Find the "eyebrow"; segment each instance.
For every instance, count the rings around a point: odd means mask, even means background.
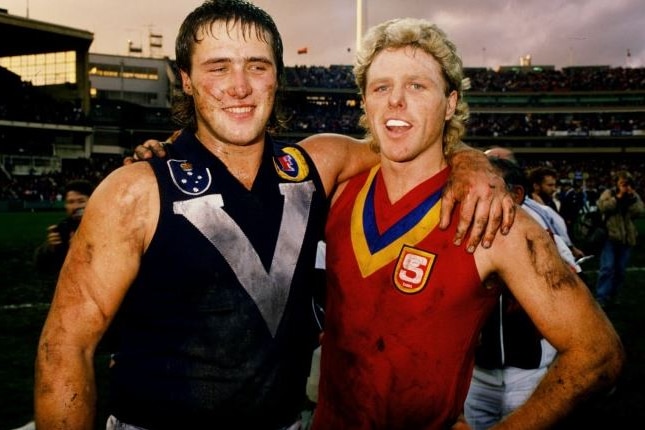
[[[263,56],[260,57],[250,57],[246,60],[249,62],[260,62],[272,65],[275,63],[268,58]]]
[[[245,57],[244,60],[245,63],[259,62],[271,65],[275,63],[265,56],[255,56],[253,57]],[[202,62],[201,64],[208,65],[208,64],[225,63],[231,63],[234,61],[229,57],[217,57],[213,58],[210,58]]]

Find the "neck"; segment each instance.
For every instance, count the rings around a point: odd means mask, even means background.
[[[441,171],[448,166],[446,159],[442,155],[438,157],[418,157],[411,161],[405,162],[393,162],[382,158],[381,163],[381,170],[390,202],[395,203],[417,186]]]
[[[215,139],[203,138],[198,134],[195,134],[197,138],[207,150],[216,156],[226,167],[229,172],[247,189],[251,189],[258,172],[262,159],[265,144],[264,140],[256,143],[250,143],[245,145],[241,145],[219,141]]]
[[[532,193],[532,197],[535,201],[544,205],[545,203],[545,202],[540,196],[538,193]]]

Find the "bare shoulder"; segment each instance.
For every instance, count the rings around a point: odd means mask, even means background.
[[[507,235],[498,235],[489,249],[478,247],[475,252],[475,256],[478,268],[483,279],[494,272],[507,277],[512,273],[520,273],[523,268],[532,272],[544,270],[546,265],[561,266],[562,261],[551,235],[529,215],[522,208],[518,208],[513,226]]]
[[[132,238],[149,238],[155,228],[159,210],[159,194],[156,178],[149,164],[144,161],[120,167],[108,175],[98,186],[90,198],[85,212],[84,219],[88,218],[88,226],[101,234],[101,229],[109,229],[111,237],[115,237],[120,235]]]
[[[119,167],[109,174],[98,186],[95,192],[99,198],[95,199],[93,194],[92,200],[102,199],[125,204],[132,203],[132,199],[138,199],[144,197],[156,188],[156,179],[154,174],[148,163],[144,162],[139,162]]]
[[[158,217],[159,199],[154,175],[148,163],[140,162],[118,168],[107,176],[97,187],[88,201],[80,226],[71,240],[67,258],[61,270],[52,309],[61,312],[71,307],[79,309],[77,313],[84,315],[88,321],[87,328],[104,327],[108,320],[102,316],[114,314],[123,296],[137,273],[139,261],[151,239]],[[96,318],[98,308],[102,318]],[[84,331],[79,327],[77,333]],[[93,302],[92,306],[85,305]]]

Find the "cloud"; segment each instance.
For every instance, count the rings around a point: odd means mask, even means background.
[[[536,63],[561,67],[571,65],[597,65],[625,66],[627,58],[626,53],[630,48],[632,66],[642,67],[645,59],[642,28],[645,21],[645,8],[640,0],[362,0],[366,8],[365,25],[372,25],[387,19],[408,16],[430,19],[443,28],[456,43],[466,66],[494,66],[518,64],[520,56],[530,54]],[[91,48],[92,53],[124,54],[128,39],[140,39],[145,45],[149,30],[164,35],[164,52],[172,57],[174,50],[174,42],[180,23],[191,10],[200,4],[202,0],[183,0],[179,2],[160,2],[156,0],[83,0],[56,0],[56,7],[51,7],[51,0],[29,0],[31,18],[95,32],[95,40]],[[304,64],[322,65],[351,63],[352,55],[346,48],[354,48],[356,36],[356,0],[251,0],[272,14],[282,34],[285,45],[285,61],[287,65]],[[4,7],[14,14],[25,16],[25,0],[3,0]],[[297,48],[308,45],[309,54],[297,56]]]

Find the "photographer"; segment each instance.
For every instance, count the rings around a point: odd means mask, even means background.
[[[75,180],[69,182],[65,187],[63,195],[65,209],[67,217],[56,225],[52,225],[48,227],[46,240],[35,250],[35,263],[37,268],[41,273],[57,275],[62,265],[67,253],[69,246],[69,242],[79,225],[87,202],[93,190],[93,187],[90,182],[83,180]]]
[[[69,244],[80,223],[88,200],[93,191],[93,185],[85,180],[72,180],[64,186],[63,198],[66,217],[57,224],[48,226],[46,239],[35,251],[34,256],[36,268],[46,278],[55,277],[52,288],[62,266],[69,248]],[[35,422],[31,421],[13,430],[35,430]]]
[[[603,308],[611,304],[618,304],[618,293],[624,283],[627,264],[629,259],[631,250],[636,243],[637,230],[633,220],[645,213],[645,207],[641,198],[634,190],[634,181],[632,175],[626,171],[618,171],[615,177],[616,187],[605,190],[601,195],[597,203],[599,211],[603,214],[607,231],[607,237],[601,251],[599,272],[596,288],[596,299]]]

